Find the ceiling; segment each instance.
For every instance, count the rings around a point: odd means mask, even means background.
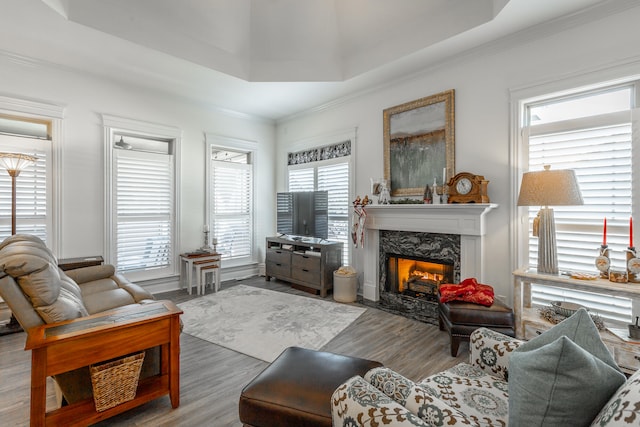
[[[242,0],[3,0],[2,8],[10,13],[0,13],[0,54],[26,57],[185,97],[213,108],[276,121],[415,73],[448,58],[545,23],[573,16],[614,0]]]

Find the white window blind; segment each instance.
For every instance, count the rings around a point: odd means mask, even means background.
[[[349,221],[349,165],[346,161],[341,163],[322,166],[318,166],[318,183],[317,190],[328,190],[328,239],[343,242],[343,264],[347,265],[348,261]]]
[[[307,163],[302,165],[290,166],[288,172],[288,191],[328,191],[328,240],[343,242],[343,265],[349,265],[349,212],[350,208],[349,195],[350,172],[349,157],[342,158],[325,161]]]
[[[316,187],[315,178],[315,167],[310,165],[310,166],[303,169],[290,169],[289,172],[288,188],[290,192],[307,191],[315,191]]]
[[[629,87],[627,93],[607,109],[607,98],[617,91],[584,94],[569,101],[559,100],[556,105],[560,118],[546,120],[542,119],[540,124],[535,124],[542,110],[532,105],[528,111],[529,120],[533,123],[528,129],[528,171],[542,170],[544,165],[551,165],[553,169],[574,169],[584,200],[583,206],[554,206],[559,267],[561,271],[597,272],[594,262],[603,239],[603,219],[607,218],[607,243],[611,251],[612,263],[614,267],[624,268],[625,250],[629,243],[628,228],[632,205],[631,183],[632,179],[632,136]],[[532,302],[546,306],[552,301],[567,301],[583,304],[606,319],[628,322],[631,317],[632,300],[606,295],[559,289],[534,284],[532,291]],[[529,266],[537,265],[537,250],[538,239],[529,237]],[[532,207],[529,211],[529,236],[532,236],[532,221],[540,207]],[[626,101],[626,111],[621,111],[621,107]],[[544,105],[554,107],[554,103],[550,101]],[[562,108],[564,102],[571,108]]]
[[[171,268],[173,255],[174,192],[173,155],[124,150],[114,150],[115,182],[115,208],[116,264],[119,271],[124,272],[145,271]]]
[[[51,208],[50,169],[51,141],[31,138],[0,135],[0,151],[20,153],[35,156],[37,160],[22,170],[16,179],[16,232],[35,235],[47,243],[48,231],[51,226],[51,220],[49,212]],[[5,169],[0,169],[0,241],[11,235],[12,179]]]
[[[210,210],[213,222],[213,235],[218,241],[217,250],[222,253],[225,259],[234,259],[251,257],[253,245],[253,167],[249,160],[249,153],[242,153],[246,163],[241,163],[237,161],[211,160],[210,187],[211,191],[210,204]]]

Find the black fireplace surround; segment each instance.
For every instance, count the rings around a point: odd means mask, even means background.
[[[432,262],[445,264],[453,266],[453,283],[460,283],[460,235],[452,234],[401,231],[379,230],[379,283],[380,299],[377,304],[378,308],[431,324],[438,324],[438,306],[435,298],[415,297],[390,290],[387,281],[387,267],[389,255],[396,256],[403,256],[414,259],[423,259]]]

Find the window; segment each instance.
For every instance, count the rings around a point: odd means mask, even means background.
[[[35,156],[37,160],[22,170],[16,179],[16,232],[31,234],[41,238],[54,253],[59,253],[59,214],[57,216],[60,174],[58,165],[62,125],[63,109],[58,106],[0,96],[0,152],[19,153]],[[11,223],[12,189],[11,178],[5,169],[0,169],[0,242],[11,234]]]
[[[208,214],[207,218],[208,224],[212,233],[211,237],[217,239],[217,251],[221,253],[223,258],[239,264],[252,261],[254,256],[254,238],[253,197],[255,152],[256,148],[255,143],[207,135],[208,164],[207,183]]]
[[[297,153],[289,153],[288,184],[288,191],[328,191],[328,240],[343,242],[343,265],[349,265],[350,256],[349,231],[350,200],[350,167],[351,141],[346,141],[341,143]],[[324,160],[314,160],[323,158],[332,157]],[[304,159],[315,159],[309,162]],[[311,155],[308,153],[321,153]]]
[[[110,207],[107,228],[109,232],[106,240],[110,262],[114,264],[119,272],[137,280],[149,280],[176,274],[176,223],[176,154],[179,130],[157,126],[138,126],[136,122],[104,116],[105,123],[114,125],[106,127],[109,168],[108,202]]]
[[[552,169],[574,169],[585,201],[583,206],[554,206],[559,269],[566,271],[596,272],[594,262],[603,239],[603,221],[607,219],[607,243],[611,251],[612,267],[625,269],[625,251],[629,243],[629,222],[634,202],[631,189],[632,179],[632,145],[637,143],[632,138],[632,112],[637,89],[635,82],[627,84],[600,88],[525,102],[523,110],[523,130],[526,158],[522,165],[522,171],[542,170],[544,165],[551,165]],[[546,305],[553,300],[564,300],[583,304],[607,319],[627,322],[631,319],[632,301],[628,299],[535,285],[532,289],[532,299],[534,303]],[[525,238],[528,264],[533,267],[537,265],[537,238],[531,238],[532,221],[540,207],[531,207],[529,211],[529,231]]]

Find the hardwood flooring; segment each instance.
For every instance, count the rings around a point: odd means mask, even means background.
[[[168,396],[156,400],[98,424],[98,426],[147,426],[170,427],[213,426],[218,427],[241,426],[238,416],[238,400],[242,388],[267,366],[265,362],[205,341],[183,333],[181,337],[181,406],[175,410],[171,408]],[[448,335],[434,326],[372,308],[367,306],[367,311],[321,349],[327,351],[376,360],[411,379],[416,380],[468,360],[468,345],[462,344],[457,359],[450,356]],[[30,352],[24,351],[26,333],[0,336],[0,426],[29,426],[30,364]],[[319,297],[291,288],[289,284],[273,280],[267,283],[262,276],[238,281],[223,282],[222,290],[240,283],[315,298]],[[182,290],[159,295],[157,299],[169,299],[179,303],[195,297]],[[52,387],[48,387],[49,395],[47,406],[53,409],[55,402]],[[330,294],[326,299],[333,300]]]

